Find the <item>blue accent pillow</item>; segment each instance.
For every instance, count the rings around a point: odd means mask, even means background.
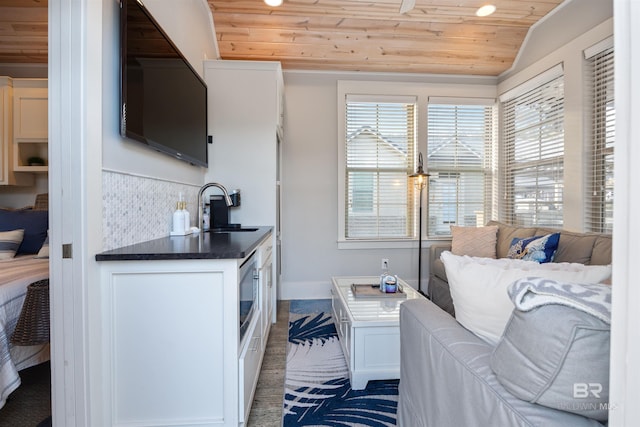
[[[525,260],[530,261],[534,261],[541,263],[552,262],[558,247],[560,237],[560,233],[553,233],[543,236],[537,236],[526,238],[514,238],[511,243],[507,256],[508,258]]]
[[[47,237],[48,225],[48,211],[40,210],[6,210],[0,209],[0,231],[9,231],[19,229],[24,229],[24,236],[16,254],[37,254]]]

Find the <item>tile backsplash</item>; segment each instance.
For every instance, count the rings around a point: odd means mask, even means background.
[[[198,186],[110,171],[103,171],[103,250],[108,250],[169,235],[171,228],[172,216],[181,193],[187,202],[187,208],[191,217],[191,224],[195,225],[197,213],[197,195],[199,190]]]

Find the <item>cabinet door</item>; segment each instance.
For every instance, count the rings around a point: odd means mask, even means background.
[[[0,184],[8,184],[9,148],[11,142],[10,139],[10,89],[7,85],[3,85],[2,79],[0,77]]]
[[[13,97],[14,105],[14,127],[13,131],[15,140],[28,139],[47,139],[48,135],[48,95],[47,88],[15,88]]]
[[[271,324],[272,310],[273,303],[272,302],[273,288],[272,271],[273,273],[272,262],[272,258],[270,255],[265,261],[260,271],[261,293],[262,326],[263,348],[266,347]]]
[[[13,169],[17,172],[47,172],[48,156],[48,92],[46,87],[21,87],[14,87],[13,96]]]
[[[248,333],[251,334],[247,340],[240,356],[239,363],[240,367],[239,390],[240,407],[239,422],[246,422],[250,412],[251,406],[260,371],[263,352],[262,349],[262,339],[260,331],[260,320],[251,323]]]
[[[195,425],[200,423],[210,425],[232,414],[225,412],[226,403],[238,401],[225,395],[225,370],[231,369],[225,363],[225,344],[224,300],[218,291],[224,287],[224,273],[212,271],[147,271],[126,265],[107,275],[104,281],[105,308],[103,328],[106,346],[103,357],[110,362],[105,373],[106,392],[113,400],[110,407],[112,419],[119,425],[158,425],[158,420],[171,420],[182,425]]]

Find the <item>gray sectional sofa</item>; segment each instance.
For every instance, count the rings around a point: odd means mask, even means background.
[[[448,245],[439,245],[431,249],[431,278],[429,286],[432,301],[424,299],[408,301],[402,304],[400,316],[401,342],[401,375],[399,387],[398,425],[408,427],[509,426],[602,426],[600,422],[571,412],[544,406],[519,399],[504,388],[491,368],[491,359],[494,347],[460,325],[453,316],[454,312],[444,267],[438,257],[442,251],[449,249]],[[562,231],[555,261],[604,265],[611,264],[611,240],[609,236],[585,234]],[[514,227],[503,224],[491,222],[499,227],[497,241],[497,257],[505,257],[513,237],[527,237],[559,231],[547,229]]]
[[[548,228],[511,226],[495,221],[491,221],[486,225],[498,225],[496,249],[497,258],[505,258],[513,238],[523,238],[547,234],[560,231],[561,235],[554,262],[571,262],[592,265],[606,265],[611,264],[611,256],[612,240],[610,235],[579,233]],[[443,263],[440,259],[440,254],[444,251],[451,250],[451,242],[432,244],[429,249],[429,261],[430,275],[428,287],[428,293],[432,302],[450,314],[456,316]]]

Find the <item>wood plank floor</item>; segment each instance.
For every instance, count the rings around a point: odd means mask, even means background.
[[[282,415],[285,369],[286,369],[286,352],[288,336],[289,301],[278,301],[277,312],[277,322],[272,324],[259,378],[247,426],[252,427],[280,427],[282,423]]]

